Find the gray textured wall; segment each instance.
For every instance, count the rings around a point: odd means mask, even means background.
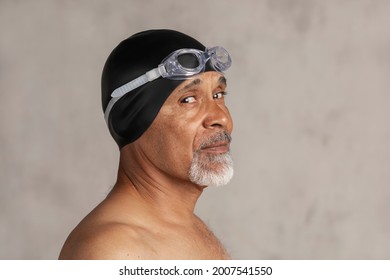
[[[177,1],[171,0],[74,1],[50,0],[28,1],[0,0],[0,259],[55,259],[68,233],[107,193],[115,180],[119,152],[106,129],[100,105],[100,76],[104,61],[111,50],[119,41],[136,32],[151,28],[172,28],[186,32],[210,46],[220,44],[230,51],[234,60],[232,69],[227,74],[229,81],[229,103],[235,122],[234,140],[235,176],[229,186],[206,190],[197,207],[197,212],[224,242],[235,259],[375,259],[390,258],[390,40],[390,1],[384,0],[307,0]]]

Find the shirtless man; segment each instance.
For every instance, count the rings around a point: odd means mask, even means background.
[[[204,188],[209,185],[224,185],[231,179],[233,172],[229,147],[231,139],[232,120],[224,101],[226,82],[223,72],[231,65],[230,55],[221,47],[207,49],[199,42],[185,34],[170,30],[150,30],[133,35],[116,47],[109,57],[104,67],[102,79],[102,101],[109,130],[120,148],[120,159],[117,180],[111,192],[71,233],[65,243],[60,254],[60,259],[228,259],[229,255],[214,235],[194,213],[195,205]],[[132,82],[139,77],[148,78],[139,83]]]

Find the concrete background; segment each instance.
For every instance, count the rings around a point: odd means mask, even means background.
[[[223,45],[233,56],[233,67],[227,74],[229,85],[228,103],[235,121],[233,152],[235,161],[235,177],[229,186],[206,190],[197,207],[197,212],[215,232],[235,259],[390,259],[390,245],[390,1],[384,0],[260,0],[224,1],[216,0],[182,1],[166,0],[78,1],[46,0],[28,1],[0,0],[0,259],[56,259],[64,240],[77,223],[106,195],[115,180],[118,157],[118,151],[105,126],[100,101],[100,75],[105,60],[111,50],[123,39],[139,31],[152,28],[172,28],[190,34],[209,46]]]

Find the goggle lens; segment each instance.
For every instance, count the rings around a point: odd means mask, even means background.
[[[218,70],[222,72],[226,71],[231,65],[231,59],[229,54],[224,48],[220,47],[215,47],[208,50],[211,52],[212,52],[211,58],[211,62],[214,66]]]
[[[198,57],[195,54],[191,53],[184,53],[186,54],[182,54],[177,57],[178,62],[182,67],[191,69],[192,68],[196,68],[200,65]]]

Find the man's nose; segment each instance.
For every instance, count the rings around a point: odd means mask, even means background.
[[[206,106],[206,115],[204,120],[204,124],[205,128],[222,128],[230,131],[232,128],[232,120],[229,112],[226,106],[222,106],[221,104],[217,104],[216,102],[212,101]]]

